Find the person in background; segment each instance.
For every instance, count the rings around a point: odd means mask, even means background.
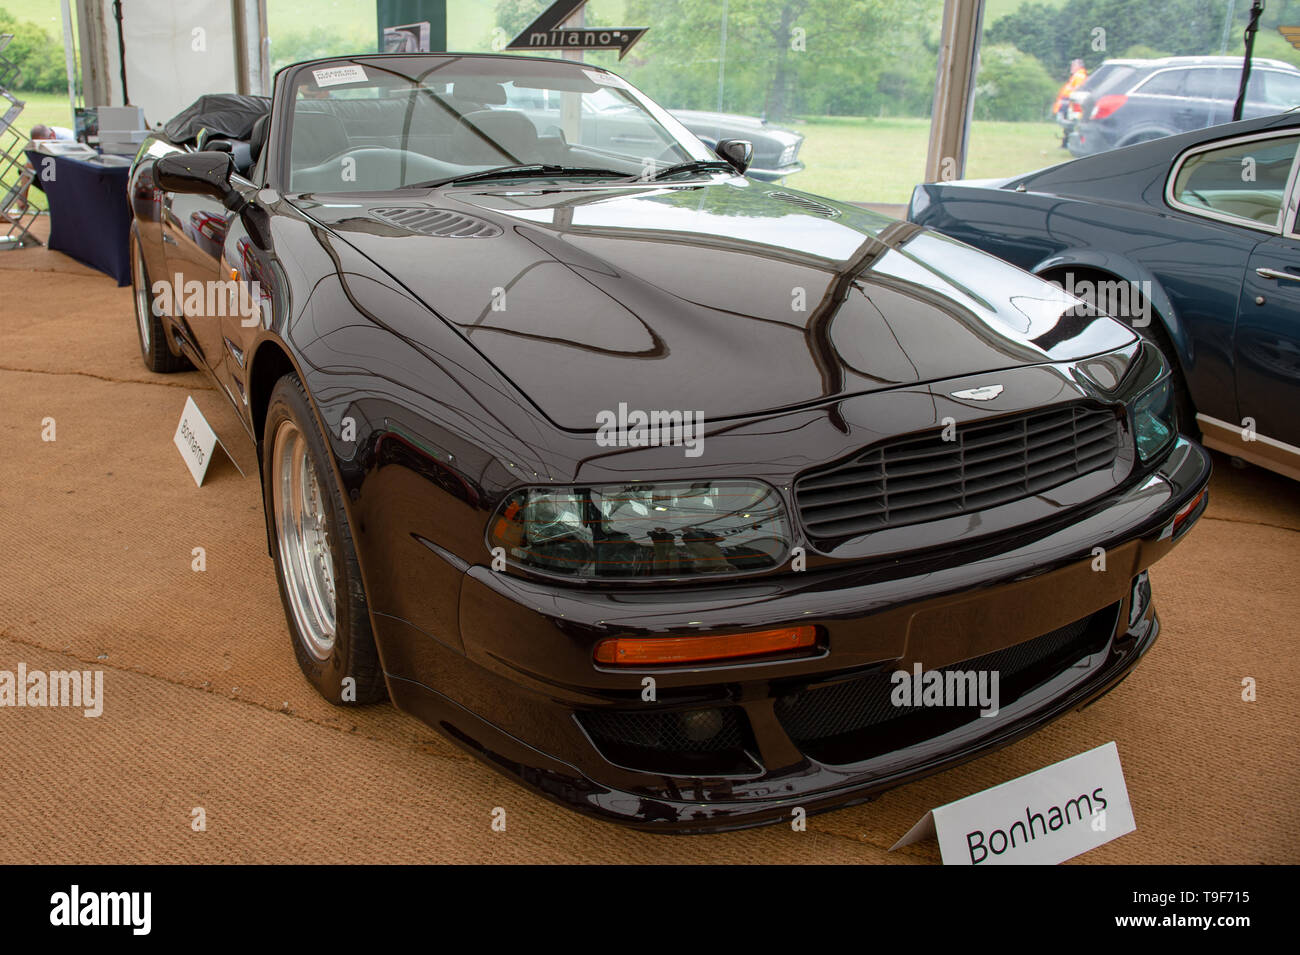
[[[1051,110],[1051,115],[1056,118],[1060,109],[1070,94],[1080,87],[1088,79],[1088,73],[1082,59],[1075,58],[1070,65],[1070,75],[1066,82],[1061,88]]]
[[[31,129],[31,140],[44,140],[75,141],[75,136],[72,130],[58,126],[50,126],[43,124],[38,124]]]
[[[46,140],[69,141],[75,141],[75,136],[72,130],[59,126],[51,126],[44,124],[36,124],[31,131],[31,141]],[[10,205],[9,209],[3,211],[0,215],[6,221],[14,222],[10,212],[20,216],[26,211],[28,203],[27,197],[31,184],[30,182],[22,188],[20,193]],[[27,163],[27,170],[34,171],[31,165]]]

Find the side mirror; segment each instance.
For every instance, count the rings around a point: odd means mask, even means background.
[[[237,211],[247,203],[244,197],[232,187],[230,180],[235,167],[232,153],[212,150],[164,156],[155,163],[155,179],[159,186],[167,191],[178,193],[206,195],[220,200],[227,209]]]
[[[722,140],[717,144],[715,151],[719,157],[732,165],[738,173],[744,174],[751,164],[753,157],[753,143],[745,140]]]

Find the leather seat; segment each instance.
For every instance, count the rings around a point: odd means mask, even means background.
[[[350,140],[342,122],[337,116],[323,112],[295,110],[292,137],[292,163],[298,167],[314,165],[341,153],[349,148]]]
[[[451,159],[456,162],[474,165],[501,165],[533,163],[539,161],[539,137],[536,127],[522,114],[513,111],[484,109],[468,113],[462,116],[452,136],[451,145]]]

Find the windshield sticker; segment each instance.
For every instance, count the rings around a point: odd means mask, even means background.
[[[619,88],[626,88],[627,84],[622,78],[610,73],[592,70],[582,70],[593,82],[601,85]]]
[[[368,79],[362,66],[358,65],[344,66],[313,70],[312,74],[319,88],[358,82],[364,82]]]

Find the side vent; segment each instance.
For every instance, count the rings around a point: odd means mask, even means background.
[[[385,222],[398,226],[412,232],[439,237],[470,238],[488,238],[502,235],[502,229],[490,223],[461,213],[425,207],[382,207],[370,209],[370,215]]]
[[[771,198],[790,203],[809,213],[827,218],[837,218],[840,214],[839,210],[806,197],[782,191],[774,191],[767,193]]]

